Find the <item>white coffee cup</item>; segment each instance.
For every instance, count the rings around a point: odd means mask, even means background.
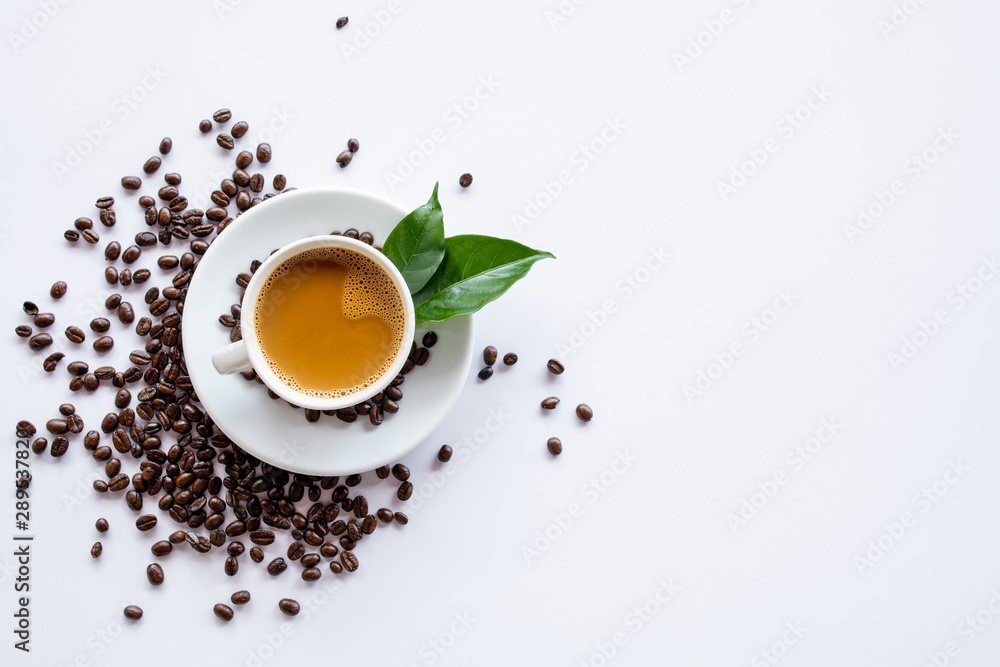
[[[405,280],[394,264],[379,251],[364,242],[341,236],[314,236],[290,243],[271,255],[255,272],[246,289],[240,320],[242,339],[219,349],[212,355],[212,363],[219,373],[232,374],[253,368],[265,385],[283,399],[304,408],[319,410],[334,410],[350,407],[362,402],[381,391],[400,371],[408,356],[415,329],[414,305]],[[341,248],[355,252],[371,260],[388,275],[399,294],[403,305],[404,327],[402,341],[388,370],[369,386],[348,395],[335,397],[319,397],[297,390],[281,380],[266,361],[254,323],[260,293],[271,273],[285,262],[305,252],[320,248]]]

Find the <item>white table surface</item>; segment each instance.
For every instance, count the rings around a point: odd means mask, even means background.
[[[997,226],[999,6],[988,2],[417,2],[411,0],[265,3],[262,0],[170,4],[18,0],[3,5],[4,216],[0,223],[4,377],[1,409],[9,443],[0,564],[5,665],[996,665],[1000,655],[1000,464],[997,432],[1000,227]],[[103,472],[76,441],[63,460],[32,460],[31,654],[14,649],[13,425],[19,418],[43,424],[70,393],[13,334],[24,298],[58,315],[55,329],[86,323],[106,289],[96,268],[103,240],[128,238],[140,229],[119,177],[138,171],[164,134],[175,146],[160,173],[177,170],[199,190],[231,169],[231,158],[198,132],[198,121],[225,105],[251,124],[251,135],[271,125],[274,156],[267,179],[279,170],[296,186],[341,185],[373,191],[411,208],[424,202],[439,179],[448,233],[489,233],[555,252],[501,300],[476,315],[476,345],[516,351],[522,360],[483,385],[472,370],[459,404],[438,431],[405,459],[424,498],[408,508],[410,525],[379,530],[359,547],[361,569],[336,579],[328,572],[317,584],[301,582],[297,567],[274,580],[242,556],[240,573],[230,580],[218,551],[209,558],[181,549],[163,559],[167,582],[159,590],[147,585],[148,545],[174,528],[165,518],[151,535],[131,527],[134,515],[119,501],[95,496],[89,482]],[[118,226],[94,248],[72,249],[60,237],[99,195],[121,198]],[[246,587],[254,595],[224,625],[212,615],[213,604]],[[90,429],[107,410],[108,394],[72,397]],[[343,171],[333,162],[350,136],[362,143],[353,163]],[[91,560],[97,516],[107,516],[113,527]],[[296,597],[307,609],[295,619],[282,616],[275,603]],[[70,282],[70,294],[53,304],[46,291],[56,279]],[[579,424],[571,408],[583,400],[595,408],[590,425]],[[539,399],[554,393],[563,399],[555,414],[540,414]],[[126,623],[120,610],[132,603],[146,610],[140,623]],[[444,442],[457,448],[451,465],[435,461]],[[547,378],[544,362],[559,357],[566,373]],[[564,454],[552,459],[544,440],[558,434]],[[385,503],[391,488],[369,493],[374,505]],[[88,152],[64,171],[69,149]],[[466,192],[456,182],[465,171],[476,181]],[[870,209],[876,218],[858,225],[858,209]]]

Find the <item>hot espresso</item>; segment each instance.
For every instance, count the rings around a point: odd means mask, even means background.
[[[265,360],[273,372],[292,389],[319,398],[338,398],[360,391],[378,381],[389,369],[403,343],[404,309],[402,298],[389,275],[371,259],[351,250],[340,248],[316,248],[302,253],[280,264],[268,277],[258,296],[254,314],[254,324]]]

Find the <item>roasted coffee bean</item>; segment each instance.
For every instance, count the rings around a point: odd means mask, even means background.
[[[437,334],[433,331],[429,331],[424,334],[422,341],[422,345],[427,348],[433,347],[436,343],[438,339]]]
[[[253,163],[253,155],[250,151],[244,150],[239,153],[236,158],[235,163],[238,168],[245,169]]]
[[[493,366],[497,358],[497,350],[494,346],[490,345],[485,347],[483,351],[483,357],[484,363],[488,366]]]
[[[46,428],[49,433],[56,434],[64,434],[68,432],[68,422],[64,419],[54,419],[47,420],[46,424]],[[29,435],[33,435],[32,431]]]
[[[129,508],[134,511],[140,511],[142,508],[142,497],[138,492],[131,490],[126,493],[126,503]],[[149,530],[146,528],[140,528],[140,530]]]
[[[340,558],[343,568],[349,572],[353,572],[357,570],[359,566],[358,560],[355,554],[349,550],[345,550],[340,553]]]
[[[492,366],[486,366],[480,370],[478,374],[478,378],[482,381],[485,381],[492,377],[494,371]]]
[[[156,316],[163,315],[170,308],[170,303],[168,299],[164,298],[160,298],[149,305],[149,311],[151,315]]]
[[[503,363],[508,366],[512,366],[518,361],[518,357],[516,353],[511,352],[505,354],[503,358]]]
[[[584,403],[580,403],[576,408],[576,414],[582,421],[587,422],[591,421],[593,417],[593,411],[591,407]]]
[[[121,259],[126,264],[131,264],[137,261],[141,255],[141,249],[135,245],[131,245],[123,251]]]
[[[298,615],[300,611],[300,605],[296,600],[289,598],[282,598],[278,604],[278,608],[287,615],[292,616]]]
[[[559,361],[555,359],[550,359],[547,363],[547,368],[549,372],[555,375],[559,375],[563,373],[565,369],[564,365]]]
[[[541,408],[548,410],[555,409],[560,401],[559,397],[551,396],[546,398],[541,401]]]
[[[114,261],[118,259],[121,253],[121,245],[116,241],[111,241],[106,247],[104,253],[105,258],[110,261]]]
[[[329,565],[330,570],[334,573],[339,575],[343,570],[343,566],[339,562],[335,561],[331,561]]]
[[[336,556],[339,551],[338,547],[332,543],[326,542],[320,546],[320,553],[322,557],[328,558],[332,558]]]
[[[401,512],[395,512],[394,517],[395,521],[401,525],[406,525],[408,522],[408,516]]]
[[[368,508],[369,508],[367,500],[363,495],[358,495],[353,500],[353,510],[356,517],[361,518],[368,514]]]
[[[137,284],[141,284],[147,281],[152,275],[150,270],[146,269],[137,269],[133,275],[133,282]]]
[[[108,483],[108,487],[110,490],[115,492],[123,490],[127,487],[130,481],[128,475],[121,473],[112,478]]]
[[[233,593],[231,597],[231,603],[238,605],[243,605],[248,603],[251,599],[251,595],[249,591],[245,590],[241,590]]]
[[[383,421],[383,409],[381,405],[376,404],[371,407],[368,413],[370,423],[375,426],[380,425]],[[338,418],[342,416],[338,410]],[[354,421],[352,418],[350,421]]]
[[[157,519],[155,515],[147,514],[139,517],[136,521],[136,525],[137,529],[144,532],[152,529],[157,524]]]
[[[103,549],[100,541],[94,543],[90,551],[92,558],[96,559],[101,556]]]
[[[68,415],[67,420],[68,428],[69,432],[74,434],[82,432],[84,425],[82,418],[76,413]]]
[[[154,543],[151,547],[152,554],[157,557],[162,557],[172,552],[173,548],[172,542],[168,540],[161,540]]]
[[[92,245],[96,244],[100,241],[100,237],[96,232],[91,229],[83,230],[80,234],[84,241]],[[114,217],[109,214],[102,216],[102,221],[108,226],[114,225]]]
[[[127,325],[132,323],[135,318],[133,307],[127,302],[123,302],[118,309],[118,318],[122,323]]]
[[[407,466],[397,463],[392,468],[392,474],[396,479],[400,481],[404,481],[408,480],[410,476],[410,472]]]
[[[50,334],[44,333],[40,333],[32,335],[28,340],[28,344],[31,349],[37,351],[45,348],[52,344],[53,340]]]
[[[444,462],[448,462],[452,457],[453,453],[453,449],[448,445],[443,445],[439,450],[437,457],[439,461]]]
[[[244,121],[239,121],[232,126],[231,133],[234,138],[242,138],[246,134],[249,129],[248,123]]]
[[[55,352],[47,357],[43,362],[43,369],[47,372],[53,372],[61,359],[65,356],[63,352]]]
[[[257,145],[256,152],[257,160],[262,163],[269,163],[272,157],[272,150],[270,144],[265,142]],[[282,188],[275,188],[279,190],[283,189],[283,185]]]
[[[84,437],[84,447],[90,451],[94,451],[100,443],[100,434],[95,430],[90,430]]]
[[[266,569],[269,575],[275,576],[279,575],[287,569],[287,564],[283,557],[277,557],[268,564]]]
[[[411,496],[413,491],[413,487],[412,483],[408,481],[404,481],[399,487],[397,491],[397,499],[404,501],[408,500]]]
[[[264,554],[262,550],[258,547],[252,547],[249,551],[250,558],[256,563],[261,563],[264,558]]]
[[[172,139],[169,137],[164,137],[161,141],[159,145],[159,152],[164,155],[168,154],[172,148]]]
[[[341,29],[347,25],[350,19],[346,16],[337,19],[336,24],[336,29]]]
[[[179,263],[178,257],[171,255],[165,255],[158,258],[157,263],[158,267],[162,269],[167,270],[172,269],[177,267]]]
[[[60,436],[53,438],[53,440],[49,452],[52,457],[60,457],[64,455],[68,449],[69,442],[67,438]]]
[[[232,179],[239,187],[245,187],[249,186],[250,181],[250,177],[249,173],[242,169],[237,169],[233,172]]]
[[[143,610],[139,606],[135,605],[129,605],[124,608],[123,612],[125,617],[133,621],[137,621],[141,618],[143,614]]]
[[[101,533],[105,533],[109,529],[109,525],[108,521],[104,518],[100,518],[96,520],[95,525],[96,529]]]
[[[353,153],[349,150],[345,150],[338,155],[336,159],[337,164],[342,168],[345,168],[352,161],[353,157]]]
[[[216,139],[218,145],[226,150],[232,150],[234,147],[234,138],[228,134],[220,133]]]
[[[361,529],[362,533],[368,535],[372,534],[375,530],[377,526],[377,521],[375,516],[368,514],[363,518],[361,525]]]
[[[101,423],[101,430],[107,434],[112,433],[117,429],[119,424],[118,415],[115,413],[108,413],[103,419]]]
[[[168,184],[169,185],[162,186],[158,191],[157,196],[162,200],[168,202],[177,197],[179,192],[176,186]]]
[[[156,200],[152,197],[148,195],[144,195],[139,197],[138,202],[141,208],[145,211],[151,207],[155,207]],[[155,209],[153,210],[154,214],[155,214]]]
[[[467,188],[471,185],[473,181],[473,176],[469,173],[465,173],[459,178],[459,183],[462,188]]]
[[[268,545],[273,543],[275,538],[274,532],[269,530],[258,530],[250,533],[249,537],[250,541],[258,545]]]
[[[278,191],[284,190],[287,184],[287,178],[282,174],[278,174],[273,177],[272,185],[275,190]]]
[[[155,586],[161,585],[164,581],[164,573],[162,567],[156,563],[152,563],[146,567],[146,575],[149,583]],[[165,543],[169,546],[169,542]]]
[[[234,616],[234,612],[232,608],[227,605],[220,603],[214,605],[213,611],[216,616],[222,620],[228,622],[232,620]]]
[[[26,338],[31,336],[33,331],[31,327],[26,325],[20,325],[15,328],[15,332],[19,337]]]
[[[96,200],[95,206],[100,209],[104,209],[109,208],[113,206],[115,201],[113,197],[109,196],[105,196]]]
[[[182,178],[180,174],[175,172],[171,172],[164,175],[165,182],[169,185],[176,186],[182,182]]]
[[[199,124],[199,129],[201,133],[205,134],[209,133],[212,129],[212,125],[211,121],[207,119],[203,119]]]
[[[308,567],[303,570],[301,576],[303,580],[311,582],[320,579],[322,575],[322,571],[316,567]]]
[[[234,576],[238,573],[239,565],[237,558],[232,556],[228,556],[226,560],[224,566],[224,570],[227,576]]]
[[[231,111],[227,108],[221,108],[213,114],[213,120],[219,123],[224,123],[229,121],[232,115]]]
[[[95,480],[92,484],[95,491],[99,493],[106,493],[109,489],[109,484],[101,480]]]
[[[80,233],[75,230],[67,230],[62,234],[66,240],[70,242],[77,242],[80,237]]]
[[[424,366],[429,359],[430,353],[427,348],[421,347],[417,351],[413,359],[414,363],[418,366]]]
[[[46,328],[55,323],[55,316],[51,313],[38,313],[33,316],[32,320],[34,325],[40,328]]]
[[[160,157],[156,156],[151,156],[143,165],[143,169],[144,173],[148,174],[152,174],[156,172],[161,165],[162,161]]]
[[[54,299],[59,299],[63,297],[66,293],[68,288],[67,283],[63,281],[56,281],[50,288],[50,296]]]
[[[154,246],[157,241],[156,235],[151,232],[142,232],[136,234],[134,238],[136,245],[140,247],[147,247]]]
[[[251,176],[249,186],[251,191],[255,193],[259,193],[263,190],[265,183],[264,177],[260,173],[256,173]]]
[[[348,535],[343,535],[339,541],[344,550],[349,551],[355,549],[357,545],[357,541],[351,539]]]
[[[168,536],[168,541],[172,544],[179,544],[186,541],[186,535],[185,531],[178,530],[172,533]]]
[[[168,207],[170,211],[177,213],[184,210],[188,205],[188,201],[186,197],[178,196],[168,202]],[[186,235],[186,230],[181,227],[174,227],[171,231],[174,236],[178,236],[178,232],[184,232]]]
[[[319,553],[310,553],[302,556],[301,561],[301,565],[305,568],[310,568],[314,567],[319,563],[321,559]]]
[[[561,454],[562,450],[562,444],[560,439],[556,437],[552,437],[547,440],[547,447],[549,452],[553,455],[557,455]]]
[[[251,197],[249,193],[245,191],[240,191],[236,197],[236,202],[237,208],[241,211],[245,211],[251,207]]]
[[[390,523],[393,519],[393,512],[387,508],[381,508],[377,511],[377,515],[380,520],[385,523]]]
[[[112,266],[108,266],[104,271],[105,279],[108,284],[117,284],[119,277],[119,273],[117,269]]]
[[[140,177],[136,176],[126,176],[121,179],[121,184],[124,189],[129,190],[136,190],[140,189],[142,182]]]
[[[106,352],[112,349],[114,345],[114,339],[110,336],[103,336],[96,339],[93,344],[94,351],[102,352]]]

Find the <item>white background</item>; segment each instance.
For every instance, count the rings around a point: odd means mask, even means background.
[[[101,247],[142,229],[138,208],[119,186],[170,134],[176,146],[158,175],[176,169],[198,190],[233,159],[197,132],[198,121],[224,105],[256,130],[280,126],[267,176],[282,170],[292,186],[341,185],[371,190],[411,208],[424,202],[438,179],[448,232],[498,234],[557,254],[476,317],[476,343],[518,352],[520,363],[479,384],[473,367],[461,401],[438,431],[405,459],[418,487],[432,490],[406,526],[380,529],[359,548],[360,571],[307,586],[293,569],[273,581],[244,555],[237,577],[225,578],[219,551],[205,558],[183,548],[163,559],[168,582],[155,590],[144,579],[150,543],[173,529],[166,519],[151,534],[138,534],[123,503],[88,490],[101,469],[76,441],[62,460],[32,459],[31,656],[13,650],[13,546],[1,547],[3,665],[99,665],[208,659],[218,665],[290,665],[312,660],[360,665],[925,665],[994,666],[1000,654],[1000,620],[986,607],[1000,587],[1000,460],[996,446],[999,280],[976,281],[1000,250],[996,197],[998,133],[996,2],[908,2],[892,33],[893,1],[584,2],[553,26],[557,1],[447,2],[360,2],[215,3],[55,2],[16,0],[1,11],[4,104],[2,258],[3,421],[8,436],[1,538],[13,537],[13,424],[24,417],[42,425],[69,396],[66,373],[40,374],[41,358],[13,334],[25,298],[57,313],[56,336],[69,324],[85,325],[103,294]],[[104,193],[118,196],[119,225],[96,247],[70,248],[60,235]],[[462,451],[493,409],[504,413],[504,425],[478,449],[442,468],[434,455],[445,441]],[[906,190],[861,234],[846,230],[897,178]],[[785,456],[817,434],[824,418],[843,427],[801,468]],[[948,320],[902,365],[889,361],[940,309]],[[240,587],[252,590],[253,601],[225,625],[210,610]],[[108,408],[108,394],[73,398],[90,429]],[[275,602],[284,595],[318,602],[294,620],[279,614]],[[98,515],[112,522],[100,560],[89,558]],[[725,199],[719,191],[735,168],[755,173]],[[362,147],[344,171],[333,160],[353,135]],[[691,401],[684,392],[701,371],[718,378]],[[770,138],[777,148],[760,167],[742,164]],[[794,303],[774,323],[767,311],[782,290]],[[736,341],[744,351],[726,370],[711,365]],[[57,305],[46,294],[55,279],[69,281],[71,292]],[[438,127],[446,138],[427,156],[413,153]],[[543,364],[552,355],[566,361],[566,375],[549,379]],[[537,402],[551,393],[564,399],[556,413],[541,415]],[[732,524],[745,498],[760,506],[744,525]],[[89,154],[67,173],[55,172],[81,144]],[[399,184],[386,177],[410,159],[421,163]],[[566,452],[555,460],[544,449],[549,435],[561,436]],[[565,169],[570,183],[552,199],[544,189]],[[582,400],[597,414],[585,427],[571,412]],[[574,502],[583,510],[566,529],[554,523]],[[139,624],[123,621],[126,603],[147,610]],[[623,128],[609,145],[598,139],[609,120]],[[941,481],[952,463],[967,469],[952,485]],[[672,256],[648,272],[651,248]],[[392,494],[387,485],[368,494],[377,507]],[[751,341],[754,316],[773,322]],[[104,119],[114,131],[86,146]],[[680,588],[662,605],[661,580]],[[779,472],[786,483],[754,497]],[[466,170],[476,177],[466,192],[456,182]],[[978,290],[970,301],[956,296],[959,285]],[[908,511],[912,526],[886,533]],[[926,148],[934,163],[913,169]],[[941,497],[918,499],[937,482]],[[632,463],[609,473],[619,455]],[[609,487],[587,486],[603,473]]]

